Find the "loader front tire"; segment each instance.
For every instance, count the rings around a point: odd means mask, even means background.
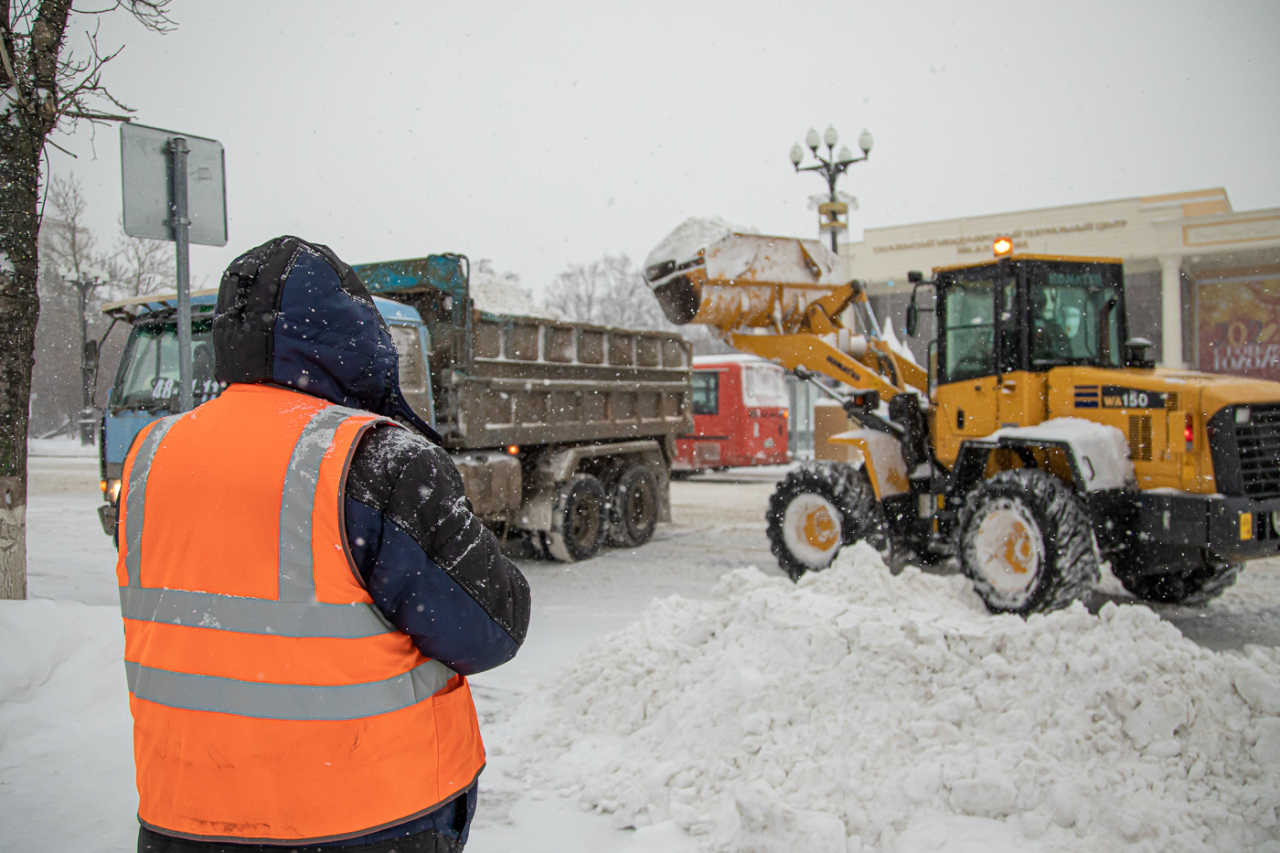
[[[589,559],[598,553],[605,541],[607,520],[606,498],[602,484],[596,477],[586,474],[578,474],[562,484],[558,490],[552,516],[552,529],[546,538],[547,549],[551,556],[562,562],[573,562]]]
[[[1039,469],[1018,469],[1001,472],[977,486],[967,497],[959,519],[957,549],[962,570],[972,581],[975,590],[991,612],[1025,615],[1059,609],[1088,594],[1100,575],[1089,516],[1071,489],[1060,479]]]
[[[888,538],[883,509],[876,500],[864,471],[842,463],[823,462],[809,464],[792,471],[780,482],[771,498],[766,518],[771,550],[788,576],[795,582],[807,572],[825,569],[834,560],[842,546],[866,539],[883,552],[887,550]]]

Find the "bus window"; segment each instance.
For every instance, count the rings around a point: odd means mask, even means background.
[[[761,364],[744,364],[742,368],[743,384],[743,402],[747,407],[760,408],[770,407],[779,408],[787,408],[789,403],[785,380],[785,372],[776,366]]]
[[[693,398],[693,413],[697,415],[717,415],[719,406],[718,373],[714,371],[695,371],[692,378]]]

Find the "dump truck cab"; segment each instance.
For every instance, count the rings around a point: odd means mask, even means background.
[[[179,380],[176,294],[137,297],[104,305],[103,314],[130,329],[103,411],[99,444],[100,485],[106,503],[98,509],[105,534],[115,536],[118,497],[125,458],[137,434],[152,422],[179,410]],[[416,309],[387,299],[373,298],[397,346],[402,391],[412,406],[428,420],[432,419],[430,368],[424,354],[430,351],[428,332]],[[193,403],[197,406],[219,395],[225,386],[217,381],[211,329],[218,291],[211,289],[191,293]]]

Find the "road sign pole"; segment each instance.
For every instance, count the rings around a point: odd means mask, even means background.
[[[185,137],[176,136],[171,139],[169,146],[170,150],[173,209],[173,232],[176,245],[177,305],[177,328],[179,359],[179,409],[184,412],[193,409],[193,385],[189,256],[188,178],[187,155],[189,151]]]

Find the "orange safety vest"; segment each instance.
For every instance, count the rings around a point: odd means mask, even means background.
[[[377,610],[353,562],[344,535],[343,488],[351,456],[364,430],[387,419],[272,386],[236,384],[195,411],[158,420],[139,435],[124,465],[117,572],[125,631],[125,664],[130,694],[141,823],[158,832],[203,840],[312,843],[362,835],[428,813],[470,787],[486,761],[467,679],[425,656]]]

